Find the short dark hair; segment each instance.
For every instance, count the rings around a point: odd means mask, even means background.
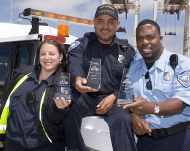
[[[145,19],[141,21],[140,21],[138,25],[137,24],[136,32],[136,36],[139,31],[140,26],[147,24],[151,24],[151,25],[155,26],[159,34],[161,35],[160,27],[157,23],[157,22],[154,21],[149,19]]]

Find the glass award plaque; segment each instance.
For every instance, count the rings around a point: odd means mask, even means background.
[[[128,87],[131,85],[131,84],[129,80],[128,81],[126,74],[127,76],[128,68],[124,68],[123,70],[121,82],[120,87],[120,91],[119,89],[117,103],[119,105],[124,105],[130,103],[132,103],[134,98],[133,93],[133,88]]]
[[[58,82],[58,85],[55,91],[54,97],[56,98],[57,97],[61,98],[62,97],[69,100],[71,99],[71,95],[70,82],[70,73],[61,72]]]
[[[87,77],[87,82],[86,86],[88,86],[95,89],[99,89],[101,84],[101,59],[99,58],[92,58],[90,62],[90,65]]]

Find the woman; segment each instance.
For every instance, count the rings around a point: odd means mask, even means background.
[[[62,142],[63,140],[62,136],[61,129],[52,130],[57,126],[62,124],[64,116],[68,109],[64,109],[70,105],[70,100],[61,99],[57,98],[53,99],[55,90],[58,85],[59,76],[62,71],[61,67],[61,63],[66,61],[66,57],[63,45],[53,40],[49,40],[41,43],[38,48],[39,54],[39,59],[40,65],[36,66],[30,73],[19,72],[19,76],[17,76],[17,79],[9,95],[2,113],[0,121],[0,127],[1,141],[5,133],[6,135],[4,151],[53,151],[59,148],[56,142]],[[64,146],[63,143],[61,149],[64,150]],[[24,70],[28,72],[28,69],[25,68]]]

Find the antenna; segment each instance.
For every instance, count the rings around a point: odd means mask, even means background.
[[[9,22],[12,23],[12,0],[10,0],[10,15]]]

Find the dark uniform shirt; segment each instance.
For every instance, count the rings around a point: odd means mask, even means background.
[[[40,104],[41,98],[44,91],[47,88],[48,84],[52,82],[52,76],[51,76],[46,80],[40,82],[40,85],[38,79],[39,75],[38,71],[36,71],[29,75],[29,78],[19,86],[13,94],[12,94],[10,102],[10,115],[8,119],[7,129],[6,136],[7,141],[11,141],[15,142],[19,145],[20,145],[24,148],[32,148],[42,144],[50,143],[46,137],[40,124],[39,118],[39,114]],[[32,104],[29,100],[26,99],[27,94],[33,92],[35,97]]]
[[[101,44],[98,40],[95,34],[96,33],[86,33],[83,38],[79,39],[72,44],[69,49],[68,55],[69,71],[71,74],[71,78],[73,85],[77,76],[78,76],[86,78],[87,76],[90,64],[90,60],[93,58],[101,58],[101,86],[98,92],[94,93],[88,93],[93,96],[98,96],[99,100],[103,99],[106,96],[113,93],[113,94],[117,95],[118,91],[119,91],[122,75],[123,70],[124,66],[129,67],[130,62],[132,61],[135,54],[135,52],[131,45],[127,44],[127,40],[124,44],[123,41],[119,39],[115,36],[114,40],[113,40],[112,44]]]

